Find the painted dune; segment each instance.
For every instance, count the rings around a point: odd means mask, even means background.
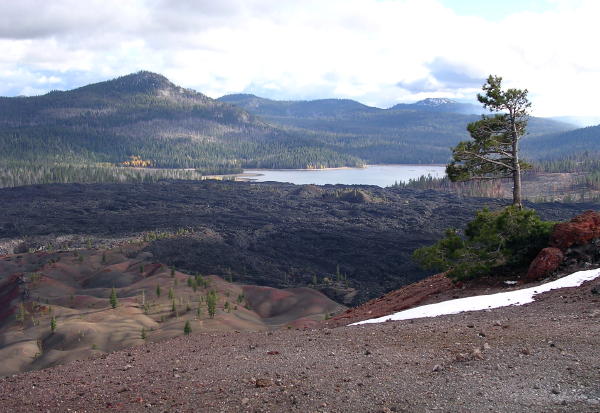
[[[192,275],[172,269],[153,260],[152,254],[143,251],[144,243],[108,250],[85,250],[32,253],[0,257],[0,359],[4,361],[0,366],[0,375],[43,368],[128,347],[183,335],[186,322],[191,327],[191,334],[219,331],[257,331],[283,327],[311,327],[331,313],[340,311],[344,308],[317,291],[306,288],[281,290],[267,287],[243,286],[228,282],[215,275]],[[213,290],[216,298],[214,317],[209,314],[208,295]],[[110,298],[113,287],[117,297],[117,306],[112,308]],[[56,327],[52,332],[51,321],[54,317]]]

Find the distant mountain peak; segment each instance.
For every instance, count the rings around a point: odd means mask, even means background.
[[[184,89],[177,86],[170,81],[165,76],[148,71],[141,71],[123,76],[114,79],[85,86],[78,90],[85,91],[83,90],[98,92],[122,94],[135,94],[139,93],[146,94],[156,94],[165,91],[184,91]]]
[[[120,77],[108,82],[109,83],[113,83],[117,88],[121,88],[128,90],[142,92],[150,92],[160,90],[175,88],[177,87],[164,76],[159,74],[147,71],[141,71]]]
[[[451,99],[445,98],[426,98],[426,99],[416,102],[415,105],[426,106],[438,106],[450,104],[455,104],[459,103]]]
[[[140,82],[150,82],[163,84],[167,83],[168,85],[172,83],[163,75],[148,71],[142,70],[137,72],[126,75],[121,77],[121,79],[128,79]]]

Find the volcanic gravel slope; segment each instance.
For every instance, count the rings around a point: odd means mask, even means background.
[[[77,362],[42,371],[27,373],[0,380],[0,411],[13,412],[103,411],[238,412],[422,412],[437,411],[462,412],[598,412],[600,408],[600,279],[575,288],[557,290],[538,296],[536,302],[523,306],[400,322],[391,322],[374,325],[316,330],[281,330],[273,332],[209,334],[183,337],[109,354],[97,359]]]
[[[336,268],[348,277],[349,287],[358,290],[353,302],[343,302],[348,305],[359,303],[430,275],[417,267],[411,257],[413,249],[436,242],[448,227],[462,228],[481,207],[499,208],[507,205],[507,200],[460,198],[453,195],[406,189],[387,189],[369,186],[298,186],[290,184],[203,181],[199,182],[166,182],[142,184],[64,184],[32,186],[0,190],[0,239],[25,239],[35,247],[36,238],[72,234],[87,238],[119,238],[150,231],[176,231],[181,228],[191,229],[194,235],[157,240],[148,248],[159,261],[185,271],[230,276],[243,283],[278,287],[305,286],[317,275],[319,283],[324,277],[335,278]],[[554,204],[533,204],[544,219],[563,220],[589,209],[597,208],[597,204]]]

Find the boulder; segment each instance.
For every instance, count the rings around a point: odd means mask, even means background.
[[[542,250],[531,263],[527,275],[527,279],[533,281],[544,277],[550,274],[560,266],[564,259],[564,254],[560,249],[553,247],[547,247]]]
[[[566,251],[566,249],[574,245],[583,245],[588,243],[595,238],[600,238],[600,213],[593,211],[586,211],[586,212],[573,218],[569,222],[557,224],[550,238],[550,246]]]

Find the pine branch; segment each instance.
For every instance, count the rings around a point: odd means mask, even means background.
[[[511,166],[496,160],[490,159],[476,153],[468,151],[461,151],[461,153],[470,155],[475,157],[485,162],[486,162],[498,165],[502,167],[510,170],[514,170],[515,169]]]
[[[485,176],[474,176],[469,178],[468,180],[488,180],[505,179],[512,178],[512,175],[505,175],[503,176],[495,176],[491,177]]]

